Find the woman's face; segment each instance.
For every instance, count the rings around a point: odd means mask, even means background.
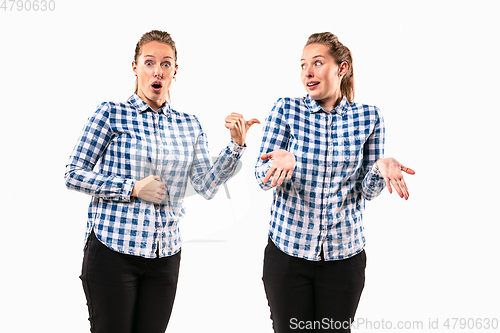
[[[315,43],[309,45],[304,48],[301,61],[301,80],[307,92],[311,98],[315,100],[327,111],[332,110],[340,100],[342,96],[340,90],[341,76],[345,72],[347,64],[343,63],[340,68],[333,57],[329,52],[327,46],[319,43]],[[343,72],[339,71],[342,67]]]
[[[141,49],[141,53],[137,62],[132,63],[133,70],[137,76],[138,84],[137,95],[147,103],[151,107],[155,110],[159,109],[165,102],[173,78],[177,71],[175,55],[174,51],[171,46],[157,41],[153,41],[143,45]]]

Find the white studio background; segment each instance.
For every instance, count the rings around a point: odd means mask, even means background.
[[[411,194],[408,202],[386,192],[367,205],[364,223],[367,231],[367,282],[356,316],[372,322],[423,321],[425,327],[405,331],[425,331],[430,320],[453,318],[500,318],[500,298],[498,260],[498,150],[500,53],[498,47],[499,21],[496,1],[255,1],[83,1],[55,0],[55,11],[20,11],[8,1],[0,11],[0,63],[2,179],[3,188],[0,242],[2,271],[0,323],[4,332],[89,332],[86,303],[79,278],[87,207],[91,197],[64,188],[64,166],[85,122],[102,100],[124,101],[133,93],[134,81],[131,65],[135,45],[142,34],[155,28],[170,32],[177,45],[179,72],[172,89],[173,108],[198,115],[208,135],[212,157],[217,155],[230,139],[223,120],[232,111],[264,121],[277,97],[305,95],[299,78],[301,49],[311,33],[331,30],[354,54],[356,101],[380,107],[386,123],[386,156],[393,156],[418,173],[406,178]],[[262,192],[254,179],[253,167],[258,155],[262,126],[256,124],[250,130],[240,172],[227,184],[230,200],[223,188],[211,202],[194,195],[186,198],[188,215],[181,225],[184,241],[178,294],[167,332],[232,332],[270,333],[269,311],[261,280],[263,252],[266,242],[271,192]],[[371,331],[366,327],[359,327],[358,332]]]

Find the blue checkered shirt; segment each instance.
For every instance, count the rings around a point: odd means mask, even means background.
[[[364,229],[362,219],[366,199],[370,200],[379,195],[386,184],[374,162],[383,157],[384,143],[384,128],[382,115],[377,107],[355,103],[349,104],[344,97],[340,104],[330,112],[326,112],[316,101],[307,96],[300,98],[282,98],[276,102],[266,122],[263,132],[263,137],[259,155],[280,149],[286,150],[294,154],[296,159],[296,167],[291,180],[285,180],[282,185],[275,188],[270,221],[270,237],[278,248],[289,255],[318,262],[322,249],[325,260],[338,260],[351,257],[362,251],[365,245]],[[255,170],[257,181],[264,190],[269,190],[271,181],[264,185],[263,180],[271,164],[270,160],[264,161],[258,160]]]
[[[121,253],[151,258],[156,257],[157,249],[160,257],[171,256],[181,250],[181,239],[178,226],[179,221],[185,214],[183,203],[188,177],[197,192],[207,199],[211,199],[234,171],[244,150],[233,141],[221,152],[217,160],[211,166],[207,138],[197,118],[193,115],[178,112],[171,109],[168,103],[155,112],[134,93],[126,103],[104,102],[89,119],[69,159],[65,175],[67,187],[93,196],[89,208],[85,241],[93,228],[98,239],[110,248]],[[167,186],[167,196],[161,204],[155,204],[130,196],[135,182],[150,175],[158,175]]]

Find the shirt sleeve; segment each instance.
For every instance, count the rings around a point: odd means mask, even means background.
[[[190,169],[190,175],[191,183],[195,191],[208,200],[212,199],[218,191],[220,187],[231,177],[236,169],[239,160],[245,151],[245,147],[241,147],[232,140],[220,153],[215,162],[211,166],[208,147],[208,139],[196,117],[200,131],[197,141],[194,147],[194,151],[193,162]]]
[[[109,122],[110,112],[110,108],[108,103],[102,103],[94,114],[89,119],[83,130],[81,135],[76,144],[66,166],[65,177],[65,183],[67,188],[107,200],[128,202],[135,182],[136,181],[115,175],[106,175],[93,171],[96,165],[104,153],[114,134]]]
[[[385,186],[385,182],[380,172],[375,163],[384,156],[385,130],[383,118],[379,110],[377,108],[377,120],[373,132],[369,137],[364,147],[364,157],[361,175],[362,179],[361,190],[363,197],[368,200],[371,200],[380,195]]]
[[[262,161],[260,158],[262,155],[276,150],[283,149],[287,150],[288,148],[290,137],[290,130],[284,114],[285,106],[283,99],[278,99],[266,120],[265,126],[263,130],[263,136],[259,154],[255,169],[255,177],[260,187],[265,190],[272,189],[271,182],[265,183],[263,181],[271,166],[271,160]]]

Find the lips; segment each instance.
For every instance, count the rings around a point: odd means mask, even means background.
[[[162,89],[163,85],[161,81],[154,81],[151,85],[152,89],[156,92],[158,92]]]
[[[311,90],[317,89],[315,88],[321,83],[317,81],[311,81],[306,84],[308,89]]]

